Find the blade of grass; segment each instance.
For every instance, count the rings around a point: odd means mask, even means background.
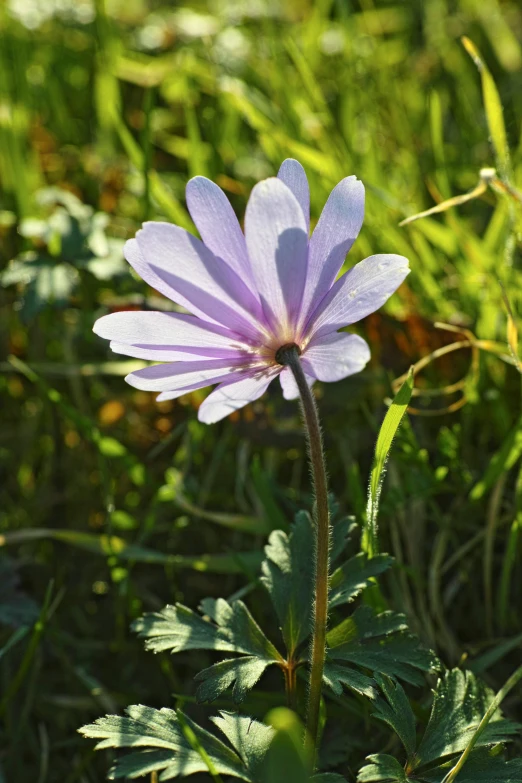
[[[461,40],[464,47],[474,62],[481,76],[484,107],[490,136],[496,159],[498,169],[502,176],[508,176],[510,172],[509,151],[501,101],[495,82],[489,70],[485,64],[479,51],[473,42],[464,35]]]
[[[410,401],[414,384],[413,369],[410,369],[408,375],[393,400],[390,407],[385,416],[378,435],[373,462],[371,470],[365,521],[361,545],[362,550],[372,557],[378,553],[377,521],[380,495],[384,477],[385,467],[393,440]]]
[[[53,539],[105,557],[113,554],[122,560],[148,564],[168,565],[178,568],[191,568],[197,571],[214,573],[233,574],[251,573],[258,568],[263,558],[262,552],[256,550],[226,554],[206,554],[191,556],[164,554],[151,549],[130,544],[120,537],[102,534],[98,535],[79,531],[60,529],[31,528],[22,530],[9,532],[0,535],[0,547],[34,540]]]
[[[511,526],[503,559],[498,596],[497,607],[499,628],[503,630],[506,628],[508,620],[509,600],[513,570],[516,560],[519,542],[522,531],[522,511],[519,511]]]
[[[18,669],[16,673],[10,682],[3,697],[0,702],[0,717],[4,714],[11,700],[19,690],[29,672],[32,662],[40,643],[45,630],[50,608],[53,589],[53,582],[51,581],[48,586],[40,614],[38,619],[33,626],[32,634]]]
[[[183,714],[179,708],[176,708],[176,714],[183,733],[193,750],[197,752],[207,767],[209,773],[215,783],[222,783],[222,779],[215,767],[211,759],[200,742],[192,729],[185,720]]]
[[[471,491],[469,496],[471,500],[476,501],[481,500],[484,495],[496,482],[504,472],[508,472],[516,463],[522,454],[522,415],[517,422],[511,428],[500,449],[493,455],[483,476],[474,486]]]

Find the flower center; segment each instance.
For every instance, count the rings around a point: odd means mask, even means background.
[[[285,366],[289,364],[291,360],[291,357],[297,353],[297,356],[300,356],[302,352],[298,345],[292,342],[293,343],[287,343],[283,345],[276,351],[275,355],[275,359],[277,363]]]

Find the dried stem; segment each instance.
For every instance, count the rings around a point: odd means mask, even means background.
[[[314,623],[311,648],[311,657],[307,717],[306,721],[308,737],[313,749],[314,763],[317,752],[319,717],[323,673],[326,651],[326,637],[328,608],[330,531],[327,480],[321,430],[315,400],[306,380],[299,358],[298,346],[285,346],[278,353],[278,360],[290,368],[299,390],[303,417],[307,437],[315,503],[314,515],[316,536],[315,564]]]

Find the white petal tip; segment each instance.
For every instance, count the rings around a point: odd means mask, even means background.
[[[102,338],[107,339],[105,328],[106,320],[109,316],[106,315],[96,320],[93,325],[92,328],[93,333]]]

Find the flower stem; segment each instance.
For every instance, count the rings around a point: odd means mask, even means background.
[[[307,438],[315,501],[315,525],[316,537],[314,619],[311,653],[311,658],[307,716],[306,722],[309,740],[312,744],[314,760],[317,753],[320,702],[321,698],[323,672],[326,653],[326,637],[328,610],[330,532],[327,479],[321,431],[315,399],[309,387],[301,365],[297,346],[290,346],[280,353],[281,362],[290,368],[299,390],[303,417]]]

